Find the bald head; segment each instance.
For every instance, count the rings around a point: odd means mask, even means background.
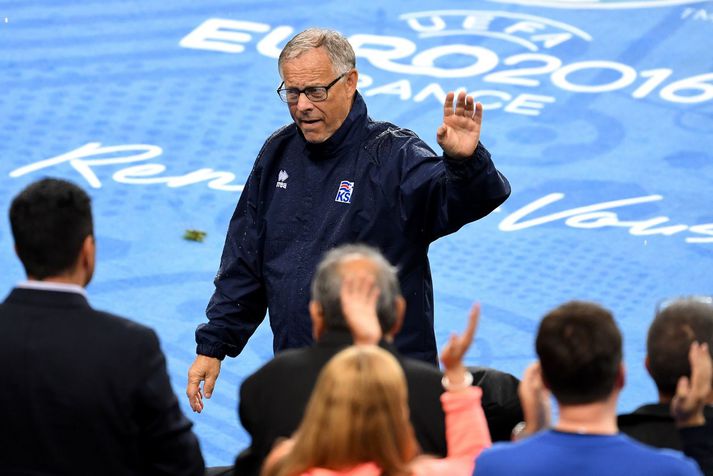
[[[364,245],[346,245],[335,248],[327,253],[319,264],[312,282],[312,299],[311,310],[312,314],[320,311],[324,329],[349,329],[344,317],[341,304],[340,293],[344,277],[357,274],[369,274],[373,276],[377,287],[380,291],[377,304],[377,314],[382,331],[386,335],[393,334],[398,329],[403,314],[404,302],[400,289],[396,268],[391,265],[378,250]]]

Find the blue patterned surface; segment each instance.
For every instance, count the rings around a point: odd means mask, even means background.
[[[433,244],[430,254],[435,282],[438,342],[444,342],[451,330],[460,328],[473,299],[483,302],[484,316],[469,362],[490,365],[519,374],[533,357],[532,340],[539,318],[551,307],[571,298],[593,299],[613,310],[624,333],[629,380],[619,406],[625,411],[655,395],[643,368],[645,334],[656,300],[669,295],[713,292],[713,52],[713,2],[532,0],[464,1],[350,2],[202,1],[41,1],[0,3],[0,208],[6,211],[12,196],[28,183],[46,175],[68,178],[87,188],[93,196],[99,252],[98,270],[89,289],[93,305],[149,324],[159,332],[175,389],[188,413],[184,395],[186,372],[194,356],[193,330],[203,319],[230,214],[262,141],[290,117],[273,91],[279,83],[275,54],[288,36],[314,24],[336,28],[356,42],[361,84],[371,115],[414,130],[433,146],[441,111],[435,91],[466,88],[487,105],[482,139],[512,184],[513,194],[497,213]],[[202,415],[191,415],[209,465],[228,464],[248,441],[236,418],[236,393],[241,380],[271,356],[271,332],[263,324],[239,358],[225,361],[215,394]],[[5,290],[23,278],[6,221],[0,229],[0,283]],[[184,241],[181,235],[190,227],[208,232],[204,243]],[[222,185],[197,178],[199,169],[222,176]],[[539,68],[516,77],[501,74],[515,68]],[[615,208],[597,204],[640,198]]]

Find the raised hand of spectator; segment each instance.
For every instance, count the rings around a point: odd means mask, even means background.
[[[380,291],[376,285],[374,275],[364,272],[343,277],[340,295],[343,314],[352,334],[355,344],[377,344],[382,336],[382,331],[377,314],[377,302]]]
[[[713,378],[713,365],[707,344],[693,342],[689,350],[689,359],[691,370],[691,377],[682,376],[678,381],[676,393],[671,402],[671,412],[679,427],[705,425],[704,409],[707,398],[711,391],[711,382]]]
[[[440,358],[445,370],[444,372],[445,376],[444,382],[448,382],[448,386],[449,390],[466,389],[472,382],[472,378],[463,364],[463,358],[470,346],[474,338],[480,314],[480,304],[476,302],[471,309],[467,326],[462,335],[452,334],[448,342],[441,352]],[[471,382],[465,384],[469,377]]]
[[[524,373],[523,377],[518,388],[518,393],[521,403],[525,420],[525,426],[518,431],[513,433],[513,439],[519,439],[530,435],[540,430],[550,426],[551,417],[550,398],[550,393],[545,386],[542,379],[541,368],[539,362],[535,362],[528,366]]]

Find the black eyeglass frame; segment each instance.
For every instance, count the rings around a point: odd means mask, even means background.
[[[312,102],[321,102],[327,100],[329,90],[341,79],[349,73],[348,71],[339,76],[326,86],[311,86],[303,89],[295,88],[282,88],[284,81],[279,86],[276,91],[282,101],[289,104],[296,104],[299,100],[299,96],[304,93],[308,100]],[[315,99],[310,96],[317,91],[320,91],[324,89],[324,98],[319,99]],[[287,97],[287,93],[296,93],[296,101],[289,101]]]

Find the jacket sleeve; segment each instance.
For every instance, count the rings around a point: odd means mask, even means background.
[[[227,355],[233,357],[239,354],[264,318],[267,308],[267,301],[261,267],[262,247],[260,237],[261,230],[258,215],[260,172],[259,158],[249,177],[230,222],[221,258],[219,269],[214,280],[215,289],[206,310],[209,323],[199,325],[196,331],[197,353],[222,359]]]
[[[164,356],[160,348],[158,339],[154,331],[150,330],[144,334],[136,353],[137,359],[136,365],[138,380],[134,396],[133,407],[137,424],[140,453],[144,468],[142,473],[160,476],[202,476],[204,472],[204,463],[197,438],[191,429],[192,424],[183,414],[170,384]]]
[[[397,156],[400,163],[400,183],[398,200],[402,219],[406,224],[406,233],[418,235],[427,243],[454,232],[464,225],[487,215],[507,199],[510,194],[510,183],[495,167],[487,149],[480,142],[470,158],[463,160],[437,155],[426,144],[410,131],[400,130],[394,138],[391,154]]]
[[[448,454],[446,458],[424,458],[417,461],[413,468],[415,476],[438,474],[472,474],[475,466],[475,460],[482,451],[491,446],[491,440],[485,416],[481,404],[482,389],[474,386],[460,392],[444,392],[441,396],[441,401],[446,417],[446,437],[448,449]]]

